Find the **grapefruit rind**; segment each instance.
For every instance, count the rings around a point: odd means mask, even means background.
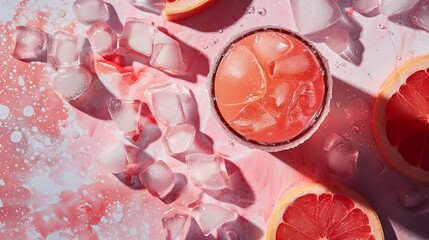
[[[266,238],[268,240],[276,240],[276,232],[279,225],[281,223],[283,214],[288,206],[298,198],[307,194],[315,194],[319,195],[325,193],[337,194],[341,194],[346,196],[350,198],[355,204],[355,208],[361,209],[368,217],[369,221],[369,225],[371,228],[371,233],[376,240],[384,240],[384,235],[382,226],[380,221],[376,213],[369,203],[364,198],[354,191],[343,186],[331,183],[326,184],[310,184],[298,187],[289,192],[278,202],[269,219],[268,224]]]
[[[177,0],[173,2],[166,2],[164,10],[164,16],[166,20],[173,21],[182,20],[191,17],[200,13],[212,5],[216,0]]]
[[[396,148],[390,144],[385,130],[386,128],[386,118],[385,111],[387,103],[389,100],[407,80],[409,76],[418,71],[429,69],[429,55],[418,57],[406,63],[396,70],[386,81],[382,87],[375,101],[373,112],[373,127],[374,137],[381,152],[385,158],[396,170],[414,180],[425,183],[429,183],[429,172],[413,166],[406,162]]]

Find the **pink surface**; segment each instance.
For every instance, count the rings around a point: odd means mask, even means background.
[[[311,139],[294,149],[273,154],[249,149],[231,141],[211,115],[205,81],[213,59],[233,35],[250,28],[266,25],[277,25],[296,30],[288,1],[243,0],[237,1],[221,0],[201,15],[176,23],[165,21],[162,17],[143,12],[131,6],[124,0],[109,0],[110,24],[119,33],[126,18],[131,16],[154,21],[179,40],[186,59],[192,62],[189,75],[179,79],[149,67],[141,67],[136,83],[129,88],[128,97],[146,101],[143,92],[148,86],[173,82],[184,85],[194,92],[198,114],[193,125],[212,140],[214,152],[226,156],[228,173],[235,183],[232,189],[201,192],[201,201],[236,209],[240,217],[223,228],[235,230],[240,239],[264,239],[268,219],[278,199],[291,187],[307,182],[336,182],[349,186],[367,198],[379,215],[385,232],[386,239],[429,239],[429,209],[404,209],[398,203],[398,192],[405,186],[414,185],[428,191],[428,187],[403,177],[389,166],[378,151],[369,128],[354,129],[346,121],[345,108],[353,99],[361,98],[371,107],[378,90],[384,81],[393,70],[411,58],[429,53],[429,34],[409,24],[407,13],[388,18],[382,15],[363,16],[350,10],[348,1],[341,1],[344,17],[338,26],[345,26],[351,35],[353,55],[348,62],[321,43],[315,44],[329,62],[334,79],[333,99],[330,113],[324,123]],[[72,14],[70,1],[25,0],[21,1],[3,1],[0,6],[0,103],[2,108],[0,117],[0,239],[78,238],[121,239],[164,239],[161,218],[188,211],[180,201],[167,204],[152,196],[145,190],[133,190],[98,165],[94,156],[107,144],[114,141],[118,134],[104,107],[105,98],[110,95],[101,83],[93,84],[86,94],[71,104],[60,99],[49,86],[55,72],[46,63],[24,63],[10,57],[12,43],[10,34],[15,27],[21,25],[39,26],[51,35],[58,30],[76,32],[83,35],[87,27],[78,23]],[[360,152],[355,177],[341,178],[330,174],[324,164],[323,144],[327,135],[332,132],[350,137],[352,143]],[[159,138],[148,146],[146,152],[152,159],[166,161],[174,171],[186,175],[186,166],[181,162],[166,155]],[[194,222],[188,239],[203,239]],[[246,9],[251,6],[255,8],[255,13]],[[265,8],[266,15],[257,12]],[[216,239],[215,234],[206,239]],[[365,124],[370,125],[369,118]]]

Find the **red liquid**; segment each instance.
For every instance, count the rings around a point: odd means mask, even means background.
[[[246,139],[255,141],[264,144],[274,144],[292,140],[312,125],[321,111],[325,96],[325,78],[320,62],[309,47],[298,39],[288,34],[275,31],[265,31],[252,34],[243,38],[232,45],[220,61],[214,80],[214,89],[215,103],[223,119],[233,130]]]

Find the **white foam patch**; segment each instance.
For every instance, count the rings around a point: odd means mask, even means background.
[[[10,112],[9,108],[7,106],[0,104],[0,120],[4,120],[9,116]]]
[[[26,106],[25,108],[24,106],[23,112],[24,116],[29,117],[33,115],[34,113],[34,108],[31,106]]]
[[[15,131],[11,134],[10,138],[12,142],[17,143],[21,141],[22,139],[22,133],[19,131]]]
[[[35,190],[46,195],[57,195],[61,193],[62,189],[61,187],[56,184],[47,176],[36,176],[31,179],[31,187]]]
[[[0,23],[5,23],[12,20],[15,14],[17,9],[20,2],[21,1],[2,1],[0,4],[1,13],[0,16]]]

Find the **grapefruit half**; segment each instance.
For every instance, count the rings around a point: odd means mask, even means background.
[[[306,240],[322,239],[335,240],[355,239],[376,240],[384,239],[383,230],[377,215],[364,198],[347,188],[339,185],[331,184],[311,184],[298,188],[288,193],[276,206],[270,218],[267,231],[267,240],[284,240],[288,239],[293,240],[297,239]]]
[[[414,59],[403,65],[390,76],[382,87],[380,92],[376,100],[373,111],[373,124],[374,136],[378,145],[380,150],[391,165],[403,174],[415,180],[429,184],[429,56],[422,56]]]

